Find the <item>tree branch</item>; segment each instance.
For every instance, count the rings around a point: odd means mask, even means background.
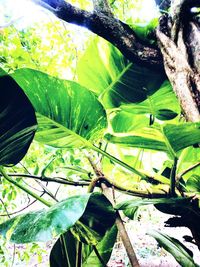
[[[136,63],[140,63],[148,67],[159,68],[160,70],[163,65],[163,62],[161,53],[159,48],[155,46],[146,43],[138,38],[135,33],[128,25],[117,19],[107,15],[101,12],[94,11],[93,13],[83,10],[72,5],[68,3],[63,0],[32,0],[32,1],[49,10],[62,20],[71,23],[87,28],[87,29],[105,39],[117,47],[126,58]]]

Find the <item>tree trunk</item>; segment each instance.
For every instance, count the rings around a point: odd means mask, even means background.
[[[185,0],[173,0],[171,8],[171,17],[163,15],[160,20],[160,24],[157,30],[157,36],[163,56],[165,70],[168,77],[179,100],[185,117],[187,121],[196,122],[200,122],[200,73],[199,75],[200,67],[200,28],[197,21],[195,21],[195,16],[191,12],[191,1]]]

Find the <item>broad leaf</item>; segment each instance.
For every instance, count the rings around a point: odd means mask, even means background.
[[[122,105],[121,108],[124,111],[131,113],[132,115],[145,114],[153,115],[155,117],[160,120],[168,120],[172,119],[177,116],[180,112],[180,106],[176,97],[169,82],[165,81],[159,89],[154,94],[150,95],[147,94],[147,99],[141,102],[136,104]]]
[[[2,71],[1,70],[0,77],[0,85],[1,89],[0,94],[0,165],[16,164],[25,156],[34,136],[37,127],[36,126],[37,122],[36,121],[35,112],[30,102],[24,93],[16,82]]]
[[[186,198],[179,197],[175,198],[167,198],[149,199],[143,199],[137,198],[127,201],[125,201],[116,205],[115,209],[120,210],[132,209],[136,207],[153,204],[153,205],[158,204],[164,204],[169,205],[172,207],[179,207],[183,206],[187,207],[191,206],[191,198]]]
[[[55,237],[64,233],[70,229],[73,231],[73,226],[79,229],[80,236],[76,235],[81,241],[83,237],[89,244],[96,244],[96,236],[92,237],[92,234],[96,232],[100,238],[104,235],[107,229],[112,226],[115,220],[115,212],[110,203],[102,194],[95,193],[93,194],[89,194],[71,197],[56,204],[49,209],[31,212],[17,216],[7,221],[0,225],[0,232],[4,237],[9,238],[12,242],[17,243],[41,242],[45,242]],[[103,215],[107,217],[107,221],[104,223],[103,221],[99,222],[99,217]],[[97,202],[100,202],[99,208],[100,214],[96,213],[95,207],[97,207]],[[91,236],[83,236],[83,228],[84,230],[84,235],[88,234]],[[76,221],[80,219],[80,223]],[[100,205],[106,205],[103,207]]]
[[[193,175],[187,180],[186,184],[186,187],[187,191],[198,193],[200,193],[200,176],[198,175]]]
[[[165,142],[163,135],[158,129],[147,127],[146,127],[137,131],[133,131],[130,133],[117,133],[113,135],[111,134],[106,134],[105,137],[109,142],[122,145],[124,146],[141,148],[148,149],[153,149],[159,151],[163,151],[168,152],[168,149]]]
[[[143,68],[129,62],[122,56],[118,49],[117,49],[109,43],[102,39],[95,38],[91,44],[78,64],[77,73],[79,82],[83,85],[95,92],[96,92],[106,108],[118,107],[122,104],[133,103],[143,101],[150,95],[158,89],[163,81],[163,75],[155,71]]]
[[[64,267],[62,266],[71,267],[76,267],[77,261],[77,254],[78,242],[76,238],[72,235],[70,231],[66,232],[61,239],[60,237],[53,247],[50,254],[50,267]],[[102,239],[98,244],[96,248],[101,258],[105,264],[109,261],[117,235],[117,229],[115,225],[107,231]],[[104,267],[96,255],[94,251],[92,246],[89,246],[85,244],[82,244],[82,258],[83,266],[93,266]],[[62,248],[65,247],[65,250]]]
[[[12,242],[17,243],[41,242],[45,242],[65,232],[75,224],[83,214],[84,212],[90,197],[90,193],[86,195],[74,196],[67,199],[56,204],[47,210],[43,210],[31,212],[21,215],[15,217],[7,221],[0,225],[0,233],[6,238],[11,240]]]
[[[64,267],[62,266],[69,267],[76,267],[77,244],[78,242],[71,233],[72,232],[68,231],[59,238],[54,245],[51,251],[50,256],[50,267]]]
[[[107,125],[106,116],[104,109],[93,93],[89,91],[75,82],[63,80],[53,77],[41,72],[29,69],[18,69],[12,76],[22,88],[32,103],[37,113],[37,117],[39,128],[36,137],[37,140],[46,144],[57,147],[78,147],[89,146],[92,144],[86,140],[96,140],[101,138],[102,133]]]
[[[183,123],[178,125],[174,124],[167,124],[159,129],[155,127],[148,127],[141,129],[137,131],[134,131],[128,134],[119,133],[114,135],[108,134],[105,135],[106,139],[112,143],[115,143],[127,146],[150,149],[155,150],[162,151],[166,152],[173,157],[176,156],[177,152],[184,148],[200,143],[200,123]]]
[[[176,260],[181,266],[186,267],[196,267],[198,266],[193,260],[191,251],[186,248],[180,241],[165,234],[155,231],[151,230],[153,231],[148,232],[148,234],[156,239],[160,246],[161,246],[165,249],[171,254],[173,255]]]
[[[191,169],[184,175],[184,178],[188,179],[191,175],[199,175],[200,171],[200,166],[197,166],[198,162],[199,164],[200,154],[200,149],[198,145],[194,147],[189,147],[183,150],[180,155],[179,158],[177,169],[177,174],[179,175],[187,170]]]
[[[91,196],[84,213],[80,219],[68,232],[64,234],[62,238],[57,241],[54,246],[51,252],[50,257],[50,261],[51,267],[57,267],[65,265],[71,267],[76,265],[77,242],[79,241],[83,242],[82,245],[82,259],[84,263],[87,259],[87,263],[93,261],[98,264],[99,262],[95,255],[93,251],[93,246],[95,245],[98,251],[105,262],[109,260],[116,237],[117,231],[114,225],[116,216],[115,215],[115,211],[112,207],[111,203],[106,199],[104,195],[95,193],[91,195]],[[71,265],[68,264],[66,260],[66,255],[63,251],[63,238],[65,239],[65,247],[67,251],[68,255],[68,259]],[[91,266],[97,266],[95,265],[88,265]]]
[[[114,245],[116,241],[117,235],[117,229],[116,225],[113,225],[113,227],[107,231],[105,235],[101,241],[96,247],[97,250],[101,258],[104,263],[104,266],[94,251],[93,249],[92,253],[89,256],[85,261],[83,265],[83,267],[92,266],[99,267],[103,267],[106,265],[110,258]]]
[[[142,115],[134,115],[128,112],[122,111],[120,111],[116,113],[116,114],[111,120],[111,122],[112,128],[115,133],[126,133],[138,130],[139,129],[143,128],[149,125],[150,119],[149,117]]]

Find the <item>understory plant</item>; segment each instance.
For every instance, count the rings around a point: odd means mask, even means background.
[[[58,67],[54,73],[53,65],[40,64],[40,58],[33,48],[33,44],[39,44],[28,31],[27,35],[21,30],[18,36],[20,55],[15,60],[16,65],[12,64],[6,49],[2,58],[0,78],[0,168],[2,187],[6,184],[8,191],[2,191],[5,195],[20,189],[34,199],[47,206],[43,209],[23,212],[6,220],[0,224],[0,234],[9,241],[18,244],[55,241],[50,254],[49,262],[51,267],[107,266],[118,234],[124,244],[131,266],[140,266],[124,224],[123,216],[134,219],[134,214],[139,207],[152,204],[160,211],[171,215],[165,225],[169,227],[188,227],[192,235],[186,237],[186,241],[191,242],[200,249],[199,201],[200,187],[200,98],[199,53],[200,46],[199,17],[200,1],[190,0],[155,1],[159,8],[159,17],[143,26],[120,13],[122,1],[93,0],[93,11],[82,9],[83,3],[79,0],[80,8],[63,0],[35,1],[63,21],[85,27],[95,34],[86,44],[80,56],[71,58],[74,74],[71,79],[65,79],[63,72],[60,76]],[[147,233],[156,239],[160,246],[170,252],[181,266],[199,266],[194,261],[192,252],[178,240],[156,230]],[[63,197],[58,196],[49,189],[50,184],[69,189],[72,193]],[[28,182],[33,179],[42,189],[42,193],[32,188]],[[125,200],[118,202],[115,197],[115,191],[123,192]],[[38,146],[44,148],[43,153],[36,152]],[[2,41],[9,43],[8,39],[2,33]],[[147,163],[148,155],[152,155],[152,163]],[[17,193],[12,193],[9,199],[15,199]],[[31,47],[27,40],[31,40]]]

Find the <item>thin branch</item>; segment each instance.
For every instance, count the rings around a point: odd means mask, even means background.
[[[0,170],[0,172],[4,178],[5,179],[25,192],[29,195],[36,199],[45,205],[50,207],[51,205],[51,203],[37,195],[37,194],[27,188],[23,185],[19,183],[15,180],[13,179],[5,172],[3,167],[1,165]]]
[[[78,8],[63,0],[32,0],[32,1],[49,10],[62,20],[71,23],[84,27],[108,41],[118,48],[127,59],[136,63],[140,63],[148,67],[153,67],[159,69],[163,66],[163,62],[161,53],[159,48],[155,46],[146,43],[138,38],[134,31],[126,24],[121,21],[117,19],[99,12],[94,11],[93,13]]]
[[[133,196],[148,198],[158,198],[167,196],[167,192],[162,192],[164,193],[158,192],[151,191],[153,192],[139,191],[137,188],[136,190],[132,189],[127,189],[122,186],[121,186],[113,181],[111,181],[107,178],[104,176],[102,176],[96,181],[95,186],[100,187],[99,180],[103,181],[111,187],[113,186],[116,190],[120,191]],[[73,181],[69,181],[64,178],[60,177],[53,177],[55,178],[47,177],[43,177],[35,175],[22,174],[12,173],[7,174],[12,177],[21,177],[29,179],[34,179],[39,180],[45,182],[53,182],[61,184],[69,185],[74,186],[82,186],[80,187],[86,186],[88,186],[92,183],[89,181],[81,181],[77,182]],[[0,177],[2,176],[0,173]]]
[[[38,201],[36,199],[21,209],[17,211],[11,213],[9,212],[10,217],[11,216],[21,212],[25,210],[36,202]],[[0,217],[3,217],[8,216],[8,214],[0,214]],[[39,196],[41,197],[45,194],[43,193]]]
[[[80,181],[82,182],[69,181],[62,177],[53,177],[55,178],[47,177],[43,177],[35,175],[24,174],[18,173],[9,173],[8,175],[13,177],[17,177],[28,178],[38,180],[45,182],[53,182],[61,184],[76,186],[88,186],[89,184],[89,182]],[[0,173],[0,177],[2,176]]]

